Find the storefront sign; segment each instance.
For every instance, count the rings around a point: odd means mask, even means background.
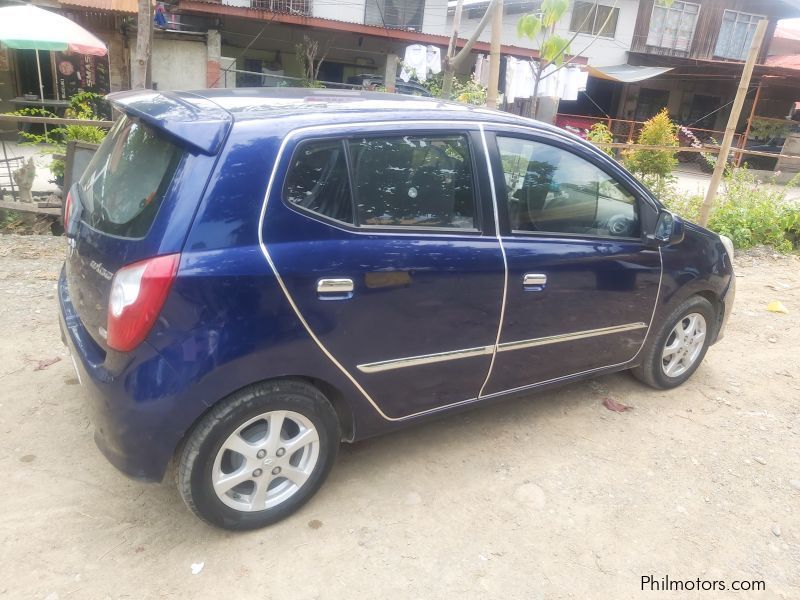
[[[108,56],[97,56],[69,53],[55,52],[55,58],[59,95],[63,99],[67,99],[80,91],[90,91],[100,94],[106,94],[110,92],[109,72],[109,63]]]

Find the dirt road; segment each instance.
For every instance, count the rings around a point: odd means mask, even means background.
[[[60,342],[56,319],[55,281],[65,246],[60,238],[0,236],[0,432],[0,598],[82,599],[127,598],[214,598],[303,600],[317,598],[502,598],[506,599],[745,598],[800,599],[800,259],[763,253],[738,259],[738,301],[727,334],[687,386],[670,392],[654,392],[623,373],[486,407],[343,449],[330,479],[317,496],[295,516],[266,530],[235,535],[207,527],[187,511],[173,486],[143,485],[124,478],[97,452],[71,362]],[[764,580],[766,592],[641,592],[641,576],[679,580]],[[607,396],[635,409],[615,414],[602,405]],[[788,315],[765,311],[767,302],[778,299],[791,311]],[[195,576],[191,564],[205,563]]]

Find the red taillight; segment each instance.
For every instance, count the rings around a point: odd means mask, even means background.
[[[133,350],[144,340],[152,327],[162,308],[176,275],[180,259],[180,254],[173,254],[153,258],[128,265],[119,270],[113,278],[109,300],[108,312],[107,343],[112,349],[124,352]]]
[[[65,200],[64,205],[64,216],[63,225],[65,229],[69,226],[69,222],[72,205],[73,201],[71,193],[68,193]]]

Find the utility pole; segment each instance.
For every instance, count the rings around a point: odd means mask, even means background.
[[[131,83],[133,89],[143,89],[147,87],[149,66],[151,55],[152,33],[152,24],[153,20],[151,0],[138,0],[137,40],[136,43],[136,55],[132,65],[131,74]]]
[[[494,7],[494,12],[492,16],[489,75],[487,98],[487,106],[490,108],[497,108],[498,89],[499,85],[500,59],[500,54],[502,30],[503,4],[502,0],[499,0]]]
[[[701,226],[706,226],[727,161],[736,127],[738,123],[753,71],[764,37],[767,24],[767,19],[762,19],[758,24],[753,37],[736,96],[734,100],[712,177],[701,209],[699,221]]]

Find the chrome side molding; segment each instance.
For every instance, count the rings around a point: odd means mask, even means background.
[[[570,341],[640,329],[647,329],[647,324],[640,322],[635,323],[570,333],[562,334],[512,342],[501,343],[498,347],[498,352],[510,351]]]
[[[395,359],[357,365],[358,370],[364,373],[374,373],[408,367],[492,354],[495,346],[487,345],[487,346]],[[649,327],[644,322],[633,323],[590,330],[503,343],[498,345],[497,352],[503,352],[552,344],[640,329]]]
[[[418,356],[399,359],[395,359],[359,365],[357,367],[361,372],[368,373],[373,373],[408,367],[441,362],[457,359],[473,357],[492,354],[494,350],[494,346],[490,345],[489,346],[479,347]]]

